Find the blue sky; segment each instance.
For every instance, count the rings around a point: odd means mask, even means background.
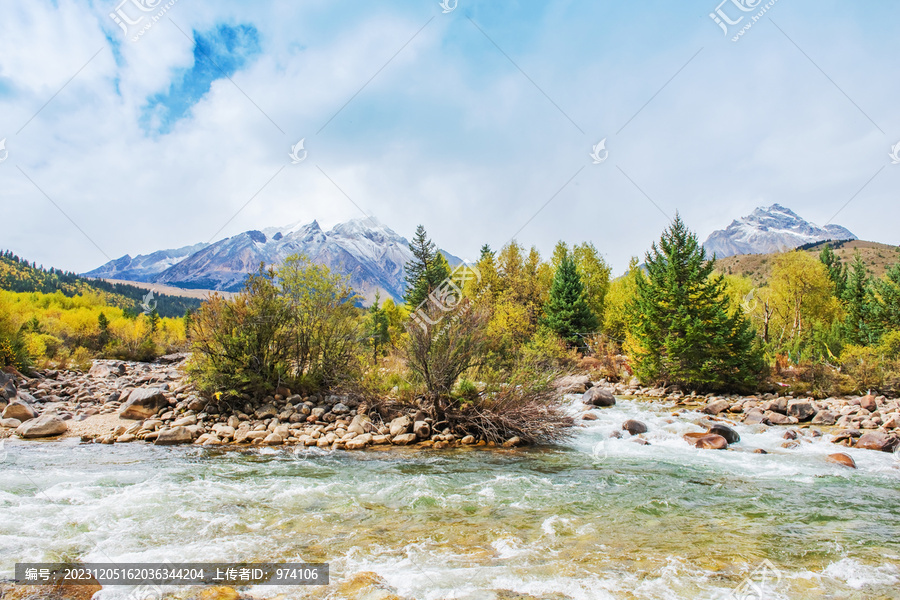
[[[407,237],[422,222],[440,245],[460,256],[475,256],[483,242],[499,248],[513,236],[547,254],[558,239],[593,242],[618,271],[647,249],[677,210],[702,237],[760,206],[781,203],[822,226],[832,218],[864,238],[897,244],[899,169],[887,155],[900,138],[897,32],[900,4],[779,0],[735,43],[730,38],[768,3],[757,0],[620,2],[616,1],[502,2],[462,0],[446,14],[437,0],[260,2],[138,1],[37,0],[26,3],[5,2],[0,31],[0,134],[10,154],[0,165],[0,209],[7,219],[0,246],[47,265],[84,272],[116,257],[191,244],[252,229],[318,219],[325,227],[367,212]],[[732,20],[744,18],[725,35],[709,16],[718,8]],[[610,159],[596,166],[588,154],[605,137]],[[294,166],[288,154],[301,138],[310,155]]]

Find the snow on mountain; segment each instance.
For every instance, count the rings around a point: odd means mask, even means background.
[[[176,255],[180,251],[161,251],[142,258],[142,280],[127,276],[133,271],[121,268],[137,260],[127,256],[107,264],[87,274],[92,277],[127,279],[165,284],[182,288],[239,291],[248,274],[256,271],[261,263],[278,265],[289,255],[301,253],[337,272],[348,275],[354,290],[370,302],[378,291],[385,298],[401,299],[405,288],[405,265],[412,257],[407,240],[373,218],[364,218],[340,223],[326,233],[317,222],[249,231],[212,243],[189,247],[194,251]],[[443,252],[452,265],[461,262],[457,257]],[[150,257],[159,257],[158,262],[151,264]]]
[[[749,216],[733,221],[726,229],[713,232],[703,245],[709,253],[721,257],[743,254],[763,254],[789,250],[810,243],[832,240],[855,240],[859,238],[842,226],[830,224],[823,228],[803,219],[789,209],[778,204],[767,207],[761,207],[754,210]]]
[[[147,282],[152,280],[154,276],[177,264],[189,256],[206,247],[207,243],[200,243],[194,245],[172,250],[164,250],[155,252],[148,255],[138,255],[133,258],[127,255],[108,263],[97,269],[83,274],[87,277],[124,280],[142,282]]]

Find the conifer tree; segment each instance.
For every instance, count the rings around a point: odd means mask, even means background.
[[[888,270],[884,277],[875,281],[874,286],[877,295],[873,311],[875,319],[882,330],[900,330],[900,262]]]
[[[598,325],[596,318],[587,303],[583,284],[579,275],[573,258],[567,253],[560,257],[560,262],[553,279],[549,293],[549,297],[544,308],[544,316],[541,323],[572,345],[577,345],[581,342],[578,334],[592,333]]]
[[[373,362],[376,362],[379,355],[390,342],[389,327],[389,318],[384,308],[380,306],[380,292],[376,292],[376,296],[373,305],[369,308],[366,326],[368,337],[373,349]]]
[[[754,333],[739,309],[730,314],[724,278],[713,274],[714,260],[707,260],[705,250],[677,214],[675,220],[645,257],[647,276],[635,278],[636,294],[628,304],[628,323],[638,347],[635,353],[636,373],[643,382],[655,384],[674,384],[689,389],[702,390],[751,389],[757,384],[764,367],[761,354],[756,345]]]
[[[843,297],[845,301],[847,314],[844,324],[847,338],[851,343],[858,345],[868,345],[876,341],[878,337],[873,325],[873,313],[871,285],[871,280],[861,256],[857,250],[850,268]]]
[[[820,261],[824,264],[833,283],[834,283],[837,297],[842,298],[847,287],[848,280],[847,267],[835,254],[829,243],[826,245],[819,256]]]
[[[414,258],[406,264],[406,283],[407,287],[404,299],[412,311],[421,304],[427,297],[429,293],[450,276],[450,267],[443,255],[438,251],[435,245],[428,237],[424,226],[418,225],[415,236],[409,246]]]

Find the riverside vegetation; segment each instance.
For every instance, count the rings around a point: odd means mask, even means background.
[[[712,418],[724,414],[759,423],[839,425],[850,431],[840,439],[889,450],[896,446],[897,405],[887,397],[897,392],[900,331],[900,264],[874,280],[859,259],[847,267],[826,247],[818,260],[800,251],[777,256],[769,286],[753,290],[747,278],[721,274],[679,216],[638,266],[636,258],[624,277],[611,281],[609,268],[592,244],[558,244],[549,262],[512,242],[496,253],[485,245],[476,264],[453,270],[420,226],[413,241],[406,304],[378,300],[366,309],[343,277],[298,255],[276,268],[261,267],[235,299],[210,298],[190,318],[167,321],[158,347],[191,350],[184,371],[122,362],[97,362],[88,381],[50,370],[44,383],[17,382],[24,389],[43,392],[18,402],[13,379],[5,384],[9,426],[24,427],[36,414],[29,400],[45,401],[48,418],[33,431],[60,431],[67,416],[90,417],[86,410],[139,418],[140,422],[84,437],[108,442],[144,439],[158,442],[297,444],[334,448],[424,442],[431,446],[546,443],[566,439],[575,420],[559,400],[563,392],[579,391],[588,405],[603,406],[616,394],[654,396],[703,407]],[[7,348],[5,364],[28,370],[19,357],[34,349],[38,328],[50,326],[49,308],[43,315],[3,311]],[[99,320],[94,336],[102,336],[101,299],[88,300],[81,332],[88,337],[91,318]],[[567,389],[565,374],[588,372],[578,387]],[[92,346],[98,356],[116,352],[109,341]],[[130,319],[152,328],[153,314]],[[878,430],[875,443],[858,430]],[[75,385],[76,393],[54,393]],[[456,277],[458,288],[445,285]]]

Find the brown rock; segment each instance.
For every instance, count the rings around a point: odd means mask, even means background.
[[[3,419],[16,419],[23,423],[38,416],[37,411],[26,401],[18,397],[11,400],[3,411],[2,416]]]
[[[623,423],[622,428],[623,430],[627,431],[632,435],[636,435],[648,432],[647,426],[643,423],[639,421],[635,420],[628,420]]]
[[[894,435],[890,435],[880,432],[868,432],[861,435],[857,441],[854,447],[858,448],[882,451],[885,452],[893,452],[900,444],[900,438]]]
[[[860,398],[860,407],[870,412],[874,412],[878,409],[876,397],[872,393]]]
[[[155,415],[162,408],[168,407],[168,401],[164,394],[162,389],[156,388],[136,388],[130,394],[127,400],[120,410],[119,416],[124,419],[131,419],[136,420],[149,418]]]
[[[711,415],[716,415],[729,409],[731,405],[730,401],[724,400],[718,400],[710,403],[705,406],[702,410],[703,413]]]
[[[27,439],[50,437],[57,436],[66,433],[68,427],[66,423],[60,416],[55,413],[50,412],[22,423],[16,430],[16,434],[21,437]]]
[[[833,425],[836,421],[836,417],[834,413],[828,410],[821,410],[814,416],[811,422],[814,424],[829,425]]]
[[[740,436],[734,429],[722,424],[717,423],[712,425],[708,429],[708,433],[721,436],[725,438],[728,444],[738,443],[740,440]]]
[[[852,457],[844,453],[836,453],[828,455],[827,460],[834,463],[840,464],[847,467],[853,468],[857,468],[855,462]]]
[[[688,433],[683,436],[683,439],[692,445],[700,449],[726,449],[728,444],[726,439],[719,435],[704,433]]]
[[[192,442],[193,437],[190,431],[185,427],[177,427],[171,429],[160,431],[156,437],[155,442],[156,445],[168,445],[187,444]]]
[[[413,433],[407,433],[394,436],[392,442],[395,445],[408,445],[417,442],[417,436]]]
[[[604,388],[592,387],[583,394],[581,401],[588,405],[600,407],[610,407],[616,405],[616,400],[612,392]]]
[[[552,384],[559,394],[583,394],[589,388],[593,386],[588,376],[574,375],[570,375],[558,379]]]

